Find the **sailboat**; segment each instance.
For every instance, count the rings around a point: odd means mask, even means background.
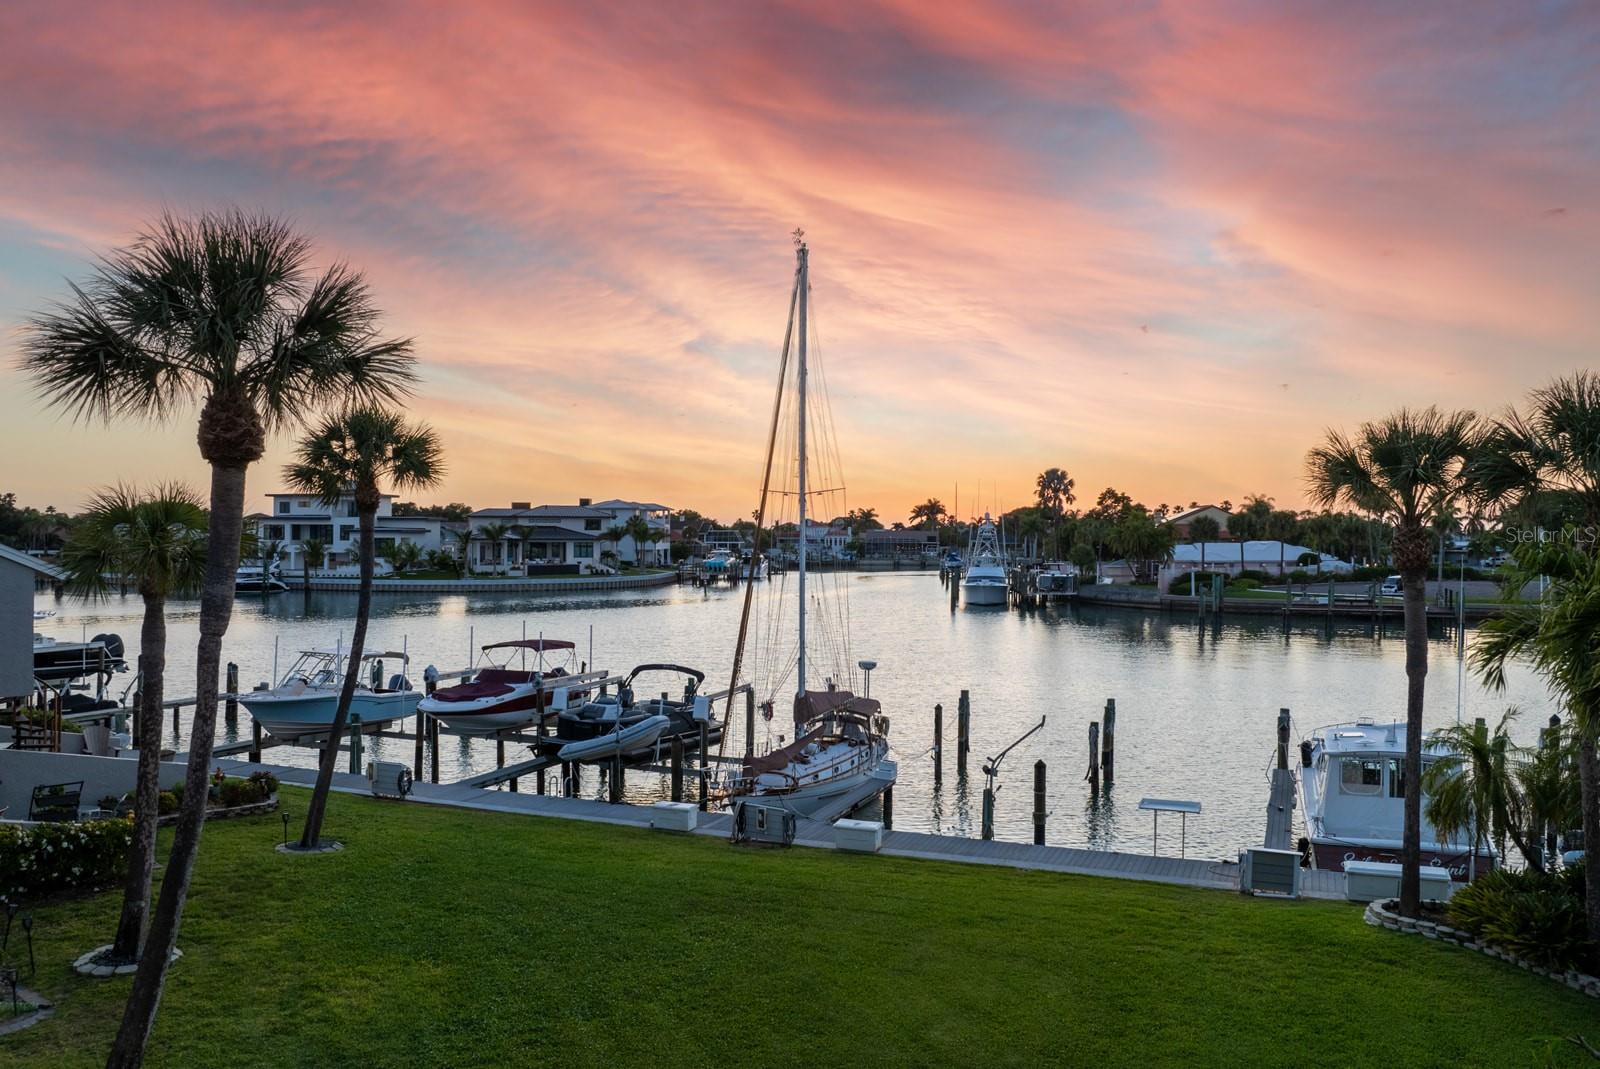
[[[888,721],[878,701],[845,688],[836,674],[814,679],[816,661],[808,647],[808,612],[817,592],[808,592],[808,539],[796,539],[796,647],[792,663],[786,655],[772,659],[784,668],[774,677],[775,692],[789,685],[788,665],[793,664],[791,711],[794,741],[746,757],[728,792],[734,798],[758,799],[808,817],[873,779],[892,785],[897,765],[888,758]],[[792,400],[788,407],[796,435],[794,472],[796,476],[797,531],[805,532],[812,496],[843,492],[836,462],[813,459],[807,410],[822,400],[818,414],[825,422],[819,437],[825,446],[833,440],[831,421],[823,398],[809,393],[809,252],[801,231],[796,231],[796,273],[767,453],[767,464],[758,515],[758,535],[765,522],[775,447],[783,420],[791,338],[795,342],[796,364]],[[819,647],[834,658],[838,674],[849,674],[845,634],[832,634]],[[750,608],[750,587],[735,657],[734,678],[738,678]],[[810,486],[813,465],[836,485]],[[761,703],[769,720],[778,702],[774,694]],[[825,627],[839,622],[820,607],[818,625]],[[863,660],[859,666],[868,673],[876,664]]]
[[[1007,569],[1003,551],[1000,545],[996,527],[989,514],[985,514],[974,534],[966,569],[962,578],[962,595],[968,605],[1005,605],[1007,601]]]

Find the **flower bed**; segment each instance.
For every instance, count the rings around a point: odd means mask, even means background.
[[[1405,933],[1412,933],[1484,953],[1488,956],[1506,961],[1528,971],[1566,983],[1570,987],[1594,998],[1600,998],[1600,978],[1574,970],[1560,970],[1538,965],[1507,950],[1478,940],[1471,932],[1435,920],[1407,918],[1400,915],[1397,900],[1376,900],[1368,904],[1364,917],[1366,923]]]
[[[113,885],[125,875],[132,833],[128,820],[115,819],[70,823],[31,825],[0,825],[0,899],[14,903],[32,901],[69,891]]]
[[[278,804],[276,794],[280,781],[270,772],[263,771],[253,772],[248,778],[226,777],[219,768],[212,778],[207,805],[207,819],[221,819],[262,814],[275,810]],[[160,792],[158,809],[159,813],[158,823],[165,825],[175,822],[181,805],[184,787],[181,782],[170,790]]]

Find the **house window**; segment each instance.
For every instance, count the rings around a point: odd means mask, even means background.
[[[1376,758],[1344,757],[1341,761],[1341,793],[1363,795],[1378,795],[1382,789],[1382,761]]]
[[[277,524],[263,525],[261,532],[261,537],[274,540],[283,540],[283,525]]]
[[[594,547],[593,543],[587,542],[574,543],[573,550],[573,557],[576,559],[592,559],[594,555]]]
[[[339,529],[339,540],[348,542],[354,538],[357,530],[357,526],[347,525],[341,525]]]
[[[389,556],[393,553],[396,540],[392,537],[381,537],[375,539],[374,546],[374,550],[377,555],[384,556]]]
[[[597,518],[586,518],[584,521],[584,531],[597,531],[601,530],[601,520]]]
[[[280,515],[287,515],[290,511],[290,502],[286,501],[277,502],[277,513]]]
[[[350,517],[357,516],[357,504],[353,499],[345,504],[345,516]]]

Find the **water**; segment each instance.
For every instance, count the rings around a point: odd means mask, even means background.
[[[853,657],[877,659],[871,690],[892,720],[891,742],[900,767],[893,814],[896,828],[975,836],[980,832],[984,761],[1046,716],[1046,727],[1012,751],[1002,765],[996,811],[997,838],[1032,841],[1032,764],[1042,758],[1048,765],[1049,843],[1147,852],[1151,848],[1152,818],[1135,807],[1142,796],[1196,800],[1204,812],[1188,819],[1188,855],[1222,857],[1260,841],[1278,708],[1293,710],[1295,741],[1317,726],[1370,714],[1381,720],[1404,717],[1404,650],[1397,622],[1375,632],[1368,624],[1302,623],[1286,633],[1277,617],[1235,617],[1214,628],[1191,619],[1095,606],[1069,606],[1025,614],[999,609],[951,609],[933,573],[849,573],[826,580],[848,585]],[[743,593],[672,586],[643,591],[574,594],[375,595],[368,647],[408,648],[415,682],[430,662],[443,670],[467,667],[470,645],[538,635],[573,640],[590,664],[621,673],[646,660],[676,662],[705,670],[709,689],[726,687]],[[224,645],[224,660],[238,663],[242,689],[272,676],[274,637],[285,669],[297,649],[349,640],[355,595],[296,592],[239,600]],[[58,612],[35,628],[62,639],[108,631],[121,634],[133,661],[143,606],[135,596],[93,603],[41,596],[36,606]],[[1461,715],[1495,720],[1509,703],[1522,706],[1517,738],[1530,743],[1554,706],[1532,673],[1515,668],[1505,694],[1488,694],[1467,674]],[[1112,801],[1091,805],[1086,782],[1087,726],[1110,696],[1117,700],[1116,783]],[[1430,641],[1426,723],[1441,726],[1456,719],[1457,675],[1454,632],[1441,627]],[[178,602],[170,606],[167,695],[192,696],[199,603]],[[496,767],[494,744],[446,737],[441,743],[441,773],[448,780]],[[972,693],[972,755],[964,782],[955,768],[956,704],[963,687]],[[637,772],[628,775],[628,801],[646,802],[667,796],[667,777]],[[945,761],[942,788],[934,789],[931,750],[934,703],[944,705]],[[377,739],[368,753],[411,763],[412,742]],[[280,764],[313,765],[313,751],[278,746],[266,758]],[[241,711],[237,727],[218,724],[219,741],[249,737],[249,715]],[[1162,819],[1162,853],[1175,852],[1178,820]],[[599,777],[591,770],[583,780],[584,794],[598,797]],[[741,752],[742,703],[728,753]],[[787,731],[780,704],[770,735]],[[757,747],[767,744],[769,727],[758,719]],[[511,744],[507,762],[532,756]],[[183,746],[167,719],[167,744]]]

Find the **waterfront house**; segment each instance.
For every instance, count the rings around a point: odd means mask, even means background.
[[[715,553],[741,554],[751,545],[751,541],[739,532],[731,529],[715,529],[704,532],[700,537],[701,548],[706,556]]]
[[[42,581],[59,584],[66,578],[62,572],[29,554],[0,544],[0,699],[21,698],[31,694],[35,687],[33,643],[33,606],[36,587]]]
[[[353,492],[346,495],[332,508],[314,495],[280,491],[269,495],[269,512],[253,514],[247,520],[255,523],[258,539],[283,543],[282,569],[287,577],[299,576],[305,572],[304,541],[318,540],[328,547],[324,560],[311,562],[311,573],[347,576],[359,574],[359,521]],[[393,515],[394,494],[383,494],[375,518],[375,547],[380,573],[389,570],[384,563],[399,542],[414,543],[424,554],[442,548],[442,520],[435,517]]]
[[[1192,507],[1175,513],[1161,521],[1175,528],[1179,541],[1186,542],[1190,540],[1190,527],[1193,522],[1203,516],[1216,521],[1219,528],[1219,537],[1224,540],[1230,540],[1227,526],[1232,514],[1218,506],[1207,504]]]
[[[530,502],[512,502],[508,508],[488,508],[475,511],[467,521],[472,535],[468,558],[470,566],[481,571],[522,573],[529,567],[575,566],[584,574],[602,564],[602,555],[613,552],[620,564],[655,565],[668,551],[670,510],[661,504],[614,499],[597,503],[582,497],[576,505],[534,505]],[[607,535],[638,516],[656,537],[638,543],[631,534],[612,538]],[[483,536],[484,529],[496,526],[508,529],[501,538],[492,542]]]
[[[847,547],[854,535],[851,527],[814,521],[808,518],[805,527],[805,542],[808,558],[826,561],[844,559],[847,555]],[[782,530],[777,536],[777,545],[781,554],[787,558],[792,558],[797,554],[798,530],[791,525]]]
[[[904,529],[900,530],[875,530],[862,532],[859,537],[863,548],[863,558],[871,560],[919,560],[938,557],[939,551],[938,535],[933,531]]]

